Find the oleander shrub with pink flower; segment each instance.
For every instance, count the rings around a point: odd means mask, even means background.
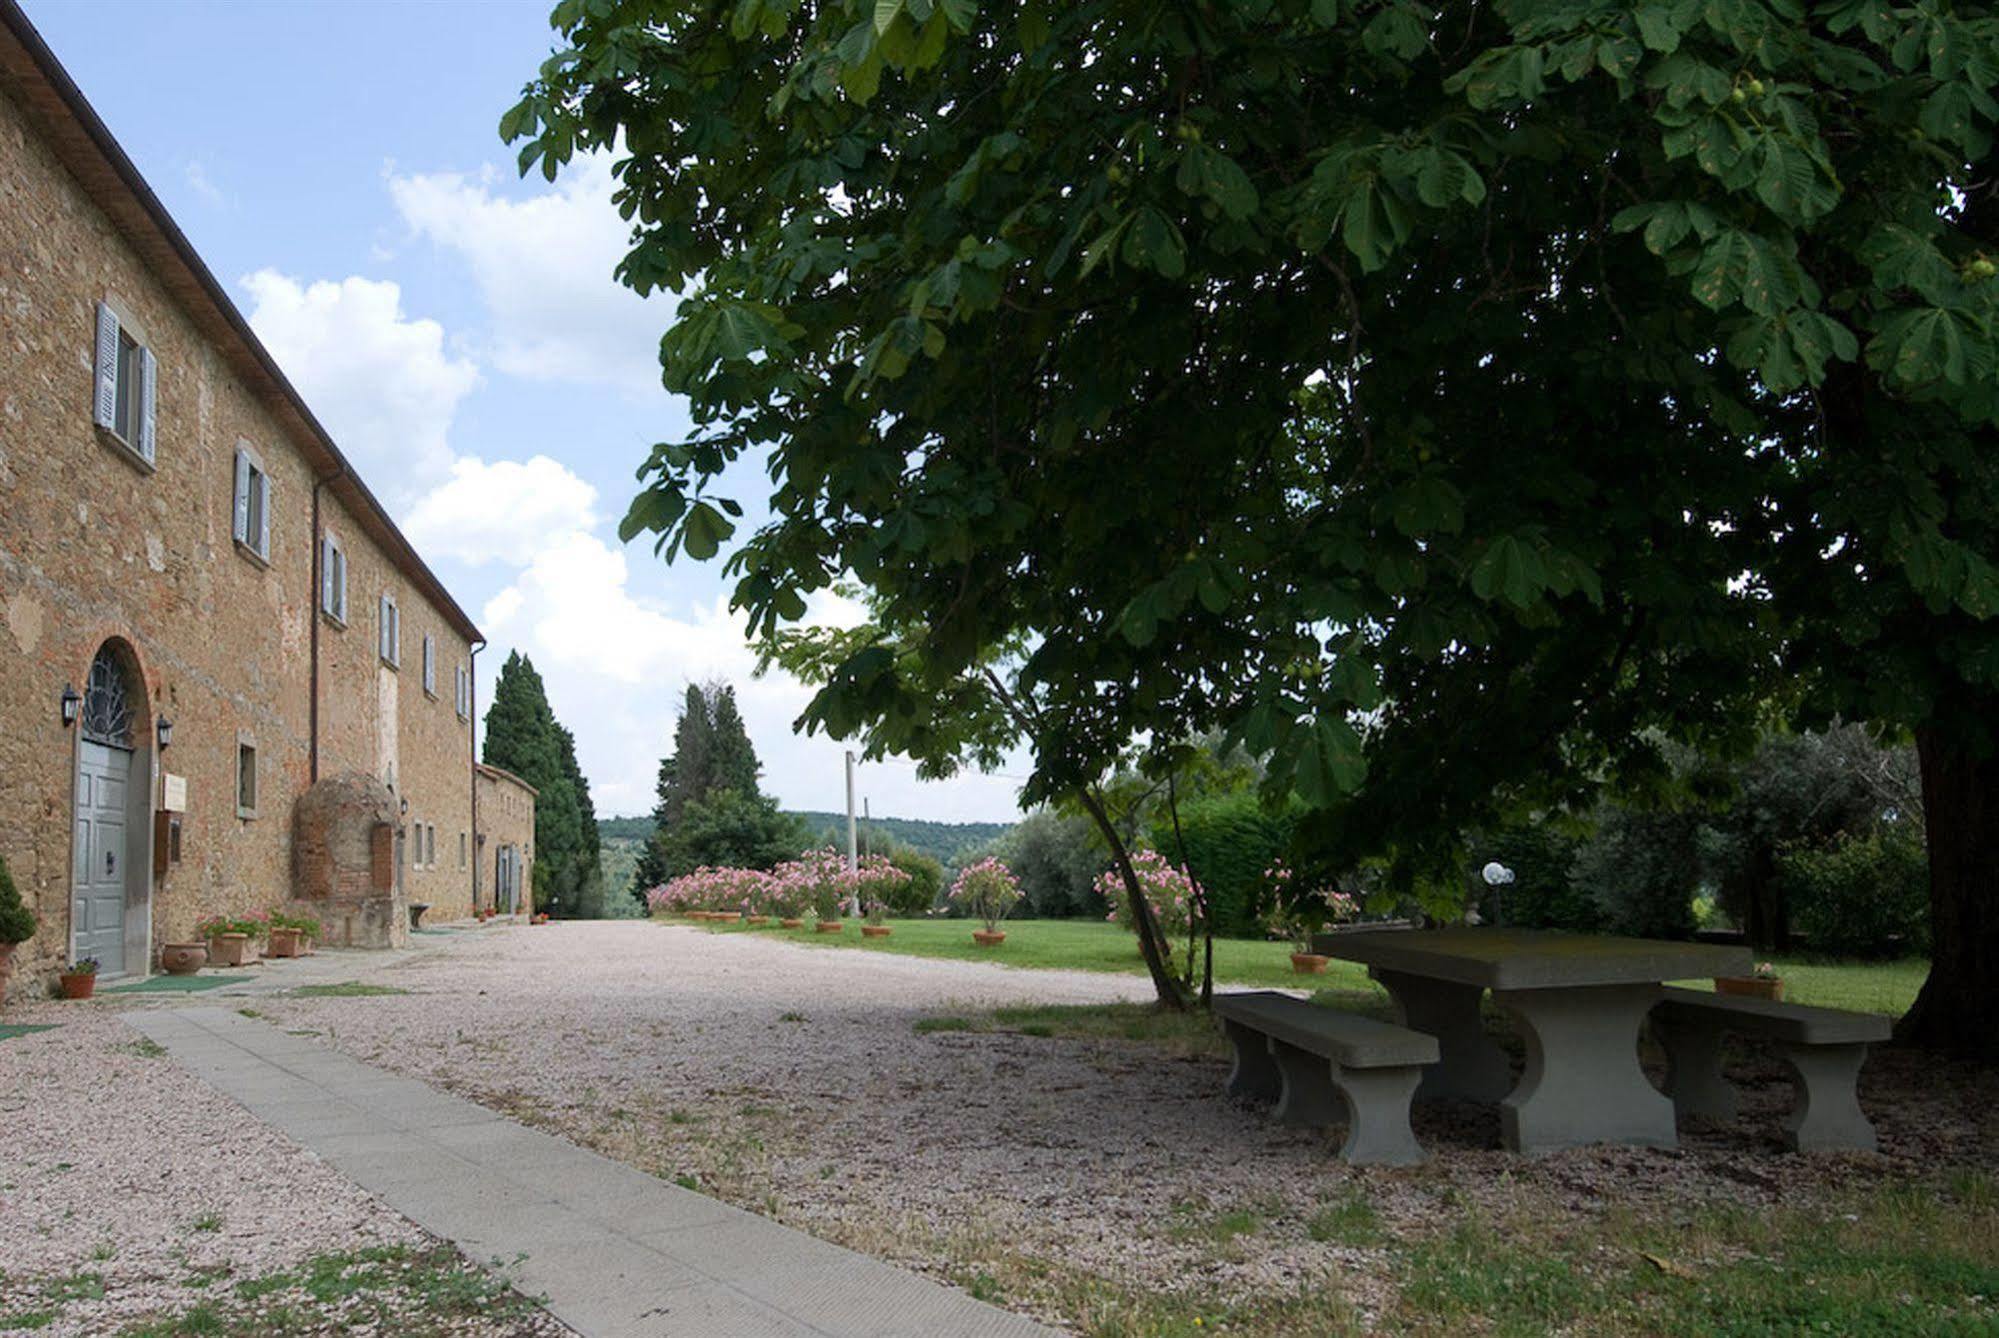
[[[1018,880],[1005,863],[994,857],[987,857],[967,866],[961,871],[947,895],[949,900],[967,914],[983,921],[988,931],[997,932],[998,925],[1020,900],[1022,895]]]
[[[1133,870],[1162,930],[1170,941],[1183,939],[1198,925],[1198,911],[1192,881],[1185,869],[1174,865],[1162,854],[1154,850],[1138,850],[1131,855]],[[1095,888],[1112,908],[1105,918],[1129,929],[1136,928],[1126,884],[1114,867],[1099,876]]]

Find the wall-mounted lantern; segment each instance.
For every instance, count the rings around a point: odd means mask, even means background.
[[[68,728],[74,725],[78,716],[82,699],[80,695],[71,683],[66,683],[65,688],[60,700],[60,713],[63,726]]]
[[[163,715],[157,718],[156,727],[158,750],[164,753],[170,746],[173,729],[173,724],[171,720]]]

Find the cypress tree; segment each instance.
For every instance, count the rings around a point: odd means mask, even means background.
[[[758,777],[760,766],[736,704],[733,687],[726,684],[710,684],[707,690],[711,723],[709,789],[731,789],[746,799],[759,798]]]
[[[599,839],[587,779],[582,775],[575,756],[573,736],[554,718],[542,681],[529,659],[514,651],[503,664],[485,721],[482,761],[518,775],[537,789],[534,856],[537,898],[551,914],[573,916],[602,910],[599,882]]]

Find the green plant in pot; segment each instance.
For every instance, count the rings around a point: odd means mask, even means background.
[[[16,946],[32,937],[37,927],[36,917],[26,906],[12,879],[4,858],[0,858],[0,1003],[4,1003],[7,986],[12,974],[12,957]]]

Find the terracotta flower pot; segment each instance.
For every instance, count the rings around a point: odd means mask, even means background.
[[[746,923],[752,926],[762,926],[768,924],[770,917],[765,915],[757,914],[746,917]]]
[[[301,932],[294,928],[272,927],[268,933],[268,951],[270,956],[276,958],[291,958],[301,955]]]
[[[1327,969],[1329,959],[1325,956],[1310,953],[1292,952],[1290,958],[1294,971],[1298,974],[1323,974]]]
[[[1716,993],[1782,1001],[1784,992],[1783,982],[1780,977],[1718,977],[1714,979]]]
[[[844,928],[844,922],[837,919],[819,919],[816,925],[816,931],[820,933],[840,933]]]
[[[219,966],[242,966],[249,958],[249,937],[246,933],[228,932],[212,936],[208,942],[209,962]]]
[[[791,917],[786,917],[781,919],[780,924],[782,928],[789,929],[798,929],[803,927],[805,921],[801,918]]]
[[[59,975],[59,985],[62,998],[68,1000],[79,1000],[92,998],[96,977],[96,972],[78,972]]]
[[[1005,931],[974,930],[973,936],[976,943],[983,947],[993,947],[1002,943],[1006,937]]]
[[[862,933],[865,938],[880,938],[890,936],[893,931],[890,925],[862,925]]]
[[[195,974],[207,963],[207,944],[196,942],[192,943],[169,943],[162,946],[160,957],[161,968],[168,974],[179,976]]]

